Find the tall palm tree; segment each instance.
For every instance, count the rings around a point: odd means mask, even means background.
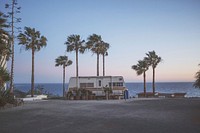
[[[72,63],[72,61],[68,59],[68,56],[58,56],[60,57],[56,58],[55,62],[56,62],[55,66],[57,67],[58,66],[63,66],[63,97],[65,97],[65,69],[66,67],[71,65]]]
[[[155,96],[155,70],[157,66],[162,60],[162,58],[161,57],[157,55],[155,51],[149,51],[149,52],[145,54],[147,55],[146,59],[148,62],[151,67],[152,65],[153,73],[153,78],[152,85],[153,93]]]
[[[67,52],[70,52],[75,51],[76,55],[76,87],[78,90],[78,75],[79,77],[78,70],[78,53],[81,52],[79,53],[83,53],[85,52],[85,48],[84,46],[85,40],[82,40],[80,37],[80,35],[70,35],[69,37],[68,35],[67,41],[65,43],[67,46]]]
[[[101,46],[103,41],[102,40],[101,36],[96,34],[92,34],[94,35],[90,35],[87,39],[88,40],[86,44],[87,49],[91,50],[91,51],[97,55],[97,76],[99,76],[99,56],[101,53],[101,48],[102,50]]]
[[[142,75],[143,73],[144,83],[144,95],[146,98],[146,71],[147,71],[149,67],[148,63],[146,59],[142,60],[139,60],[137,65],[133,65],[132,68],[132,69],[136,71],[137,75]]]
[[[40,35],[40,32],[35,30],[35,28],[25,27],[24,30],[25,30],[24,33],[21,33],[18,35],[19,45],[22,45],[25,49],[26,50],[31,50],[32,52],[32,67],[31,84],[31,95],[33,98],[34,94],[34,64],[35,52],[40,51],[41,48],[46,47],[47,43],[47,41],[46,37]]]
[[[101,53],[103,57],[103,76],[105,76],[105,56],[108,56],[108,52],[107,52],[110,46],[108,43],[104,42],[102,42],[101,47]]]
[[[200,69],[195,75],[196,80],[193,85],[195,88],[200,88]],[[200,64],[199,65],[200,67]]]

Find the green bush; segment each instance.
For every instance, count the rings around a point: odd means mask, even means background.
[[[3,107],[8,103],[12,104],[16,104],[15,103],[14,95],[9,92],[9,90],[4,90],[6,91],[1,90],[0,93],[0,106]]]

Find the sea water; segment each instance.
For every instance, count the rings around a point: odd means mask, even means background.
[[[155,84],[156,90],[156,92],[165,93],[178,93],[176,92],[186,93],[186,97],[200,97],[200,89],[197,89],[193,87],[193,83],[191,82],[159,82]],[[43,88],[43,93],[48,94],[55,96],[62,96],[63,91],[62,88],[62,83],[36,83],[35,86],[35,88]],[[131,82],[125,84],[129,92],[129,96],[132,97],[137,97],[137,93],[142,92],[143,92],[143,83],[136,83]],[[17,83],[19,84],[14,84],[14,88],[21,91],[26,92],[30,91],[31,85],[32,84],[21,84]],[[146,84],[147,88],[147,92],[152,92],[152,83],[148,83]],[[65,85],[67,91],[68,85],[68,84]]]
[[[200,97],[200,89],[194,88],[193,86],[193,82],[159,82],[155,84],[155,91],[161,93],[186,93],[186,97]],[[127,87],[129,91],[129,95],[132,96],[136,97],[137,95],[137,93],[142,92],[144,91],[144,87],[143,83],[126,83],[126,87]],[[148,83],[146,84],[147,92],[151,92],[153,91],[152,88],[152,83]]]

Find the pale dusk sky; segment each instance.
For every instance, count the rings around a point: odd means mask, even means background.
[[[22,22],[18,25],[23,28],[26,26],[35,28],[48,39],[47,47],[36,53],[35,62],[35,83],[58,83],[62,82],[62,67],[55,67],[55,60],[58,56],[66,54],[74,63],[66,69],[66,82],[68,82],[70,77],[75,76],[75,52],[65,53],[66,47],[64,44],[70,34],[79,34],[85,40],[94,33],[102,36],[102,39],[110,44],[109,54],[106,58],[106,75],[119,75],[123,76],[126,82],[143,82],[143,76],[137,76],[135,71],[131,69],[131,66],[137,64],[137,61],[143,59],[148,51],[155,50],[158,55],[162,57],[163,62],[158,65],[156,71],[156,81],[161,82],[171,82],[194,81],[194,75],[199,69],[198,65],[200,62],[200,0],[18,0],[18,4],[22,7],[21,12],[18,16],[22,18]],[[31,51],[20,50],[16,40],[15,50],[14,83],[30,83],[31,75]],[[79,76],[96,76],[96,55],[88,51],[84,54],[79,54]],[[151,67],[147,73],[147,81],[151,82],[152,78],[152,71]],[[0,10],[5,13],[4,5],[7,0],[0,0]],[[102,58],[100,58],[100,75],[102,75]],[[7,67],[10,69],[10,62]]]

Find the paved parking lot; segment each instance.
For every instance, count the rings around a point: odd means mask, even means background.
[[[94,133],[156,133],[200,133],[200,99],[195,98],[191,99],[134,99],[126,101],[122,100],[113,100],[105,101],[107,100],[97,101],[75,101],[59,100],[39,101],[27,102],[22,106],[1,110],[0,111],[0,133]]]

